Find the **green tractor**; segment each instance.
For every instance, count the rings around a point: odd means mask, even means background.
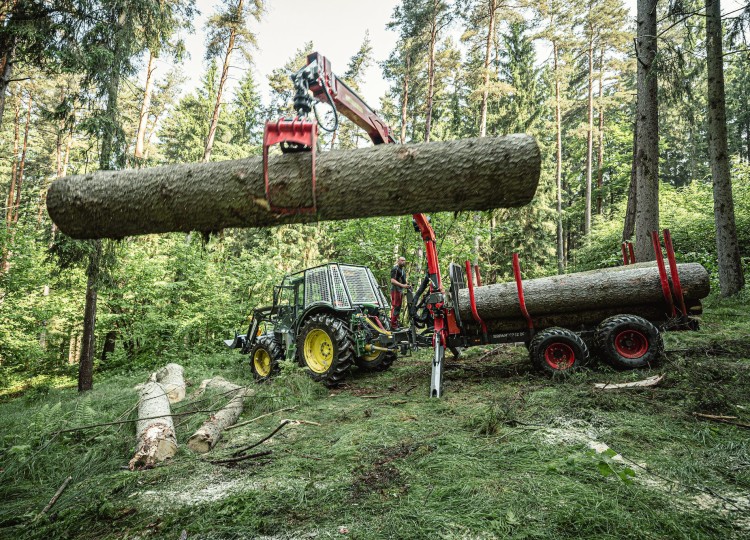
[[[409,351],[409,329],[391,331],[389,321],[389,304],[368,267],[348,264],[330,263],[286,276],[280,285],[274,287],[272,306],[255,309],[247,333],[225,341],[228,346],[250,356],[250,367],[256,380],[263,381],[272,377],[278,370],[280,359],[294,360],[307,369],[311,377],[330,386],[339,385],[353,365],[369,370],[382,371],[388,369],[397,357],[397,351]]]

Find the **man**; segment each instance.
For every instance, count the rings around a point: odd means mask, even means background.
[[[397,263],[391,270],[391,297],[392,311],[390,321],[391,329],[397,329],[403,298],[403,290],[411,287],[406,281],[406,276],[404,268],[406,262],[405,258],[402,256],[398,258]]]

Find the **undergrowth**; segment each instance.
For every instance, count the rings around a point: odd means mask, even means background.
[[[594,389],[593,382],[625,382],[653,375],[647,371],[617,372],[600,365],[555,382],[532,371],[523,347],[472,348],[446,370],[444,399],[428,399],[430,360],[425,354],[403,357],[386,373],[353,373],[343,388],[328,390],[288,364],[274,382],[254,386],[242,356],[227,353],[192,355],[183,359],[189,384],[188,399],[173,406],[173,413],[219,409],[228,399],[218,393],[189,397],[202,379],[218,375],[255,388],[255,396],[247,400],[243,421],[284,409],[226,433],[224,440],[206,458],[191,453],[184,444],[208,413],[175,417],[180,448],[175,458],[150,471],[130,472],[126,467],[136,441],[132,422],[59,433],[63,429],[135,418],[136,386],[147,378],[148,371],[97,374],[94,390],[81,396],[65,381],[42,380],[2,394],[0,406],[0,536],[6,538],[178,538],[185,531],[187,538],[472,538],[737,538],[750,536],[750,444],[747,429],[701,419],[695,413],[737,417],[737,422],[750,423],[750,323],[746,315],[750,300],[747,295],[731,300],[709,299],[701,331],[668,335],[662,385],[638,390],[604,391]],[[207,462],[266,436],[285,419],[310,421],[288,424],[257,450],[273,450],[271,455],[230,466]],[[50,513],[34,520],[68,475],[73,479]]]

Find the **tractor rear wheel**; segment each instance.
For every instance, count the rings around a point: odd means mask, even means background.
[[[314,380],[323,382],[329,386],[336,386],[345,378],[346,372],[353,363],[353,346],[347,327],[344,322],[337,318],[327,314],[319,314],[311,317],[303,326],[297,339],[297,349],[301,363],[308,368],[308,373]]]
[[[567,374],[586,364],[589,358],[589,352],[585,343],[579,335],[568,329],[553,327],[544,330],[535,335],[529,345],[529,353],[532,362],[537,369],[548,375]]]
[[[280,344],[270,335],[265,335],[259,337],[249,353],[251,370],[255,379],[259,382],[268,380],[272,376],[279,370],[278,362],[283,358],[283,350]]]
[[[649,367],[655,367],[659,363],[663,350],[663,339],[657,327],[647,320],[641,317],[633,315],[617,315],[606,319],[597,327],[595,339],[598,351],[604,360],[614,367],[620,369],[633,369]]]

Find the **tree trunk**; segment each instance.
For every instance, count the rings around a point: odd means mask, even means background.
[[[2,123],[6,99],[6,92],[12,78],[14,62],[15,52],[17,44],[17,38],[14,37],[7,51],[3,56],[0,62],[0,128],[2,128]]]
[[[638,133],[636,120],[633,126],[633,154],[632,158],[630,186],[629,187],[626,211],[624,222],[622,239],[627,242],[633,237],[635,230],[636,202],[637,200],[637,176],[636,172],[637,166],[637,139]]]
[[[603,142],[604,120],[603,87],[604,57],[604,47],[601,51],[600,62],[599,85],[598,91],[599,111],[598,144],[597,167],[597,214],[602,216],[603,210],[603,200],[602,196],[603,180],[603,157],[604,147]]]
[[[116,345],[116,341],[117,331],[111,330],[106,333],[102,350],[101,361],[106,362],[110,354],[114,353]]]
[[[186,390],[186,386],[184,378],[184,370],[181,365],[174,363],[170,363],[159,370],[151,374],[149,378],[149,382],[158,382],[167,394],[170,403],[176,403],[181,401],[185,398]]]
[[[134,456],[129,463],[130,470],[152,468],[158,463],[174,456],[177,450],[177,442],[168,397],[161,385],[155,382],[148,382],[141,388],[138,409],[139,420],[136,427],[137,439],[137,448]]]
[[[586,167],[585,204],[584,231],[584,235],[589,235],[591,230],[592,208],[592,180],[593,158],[593,68],[594,64],[593,57],[593,37],[589,38],[588,57],[588,70],[587,113],[588,119],[587,142]]]
[[[78,378],[78,392],[88,391],[93,388],[93,363],[96,342],[95,331],[97,295],[97,285],[99,273],[99,263],[101,252],[101,240],[95,240],[93,253],[89,255],[89,262],[87,270],[87,282],[85,302],[83,333]]]
[[[539,180],[541,157],[536,141],[528,135],[512,135],[503,137],[478,138],[427,144],[381,145],[363,149],[341,150],[323,153],[317,159],[317,214],[280,215],[272,212],[265,194],[261,157],[202,164],[186,164],[127,171],[101,171],[82,176],[71,176],[53,181],[47,196],[48,213],[62,231],[75,238],[124,237],[129,235],[176,231],[209,231],[232,227],[258,227],[294,223],[443,211],[478,210],[526,205],[532,198]],[[271,201],[276,205],[295,208],[311,205],[311,157],[308,152],[272,156],[269,165]],[[377,194],[378,204],[364,204]]]
[[[136,136],[136,140],[134,153],[134,157],[138,159],[142,159],[144,155],[144,148],[145,134],[148,121],[148,117],[154,80],[153,73],[155,69],[154,63],[155,59],[153,52],[149,51],[149,58],[147,67],[145,88],[144,95],[140,112],[139,124]]]
[[[20,136],[19,137],[20,115],[20,95],[19,98],[15,105],[14,141],[13,146],[13,152],[11,170],[11,182],[6,203],[6,225],[9,226],[12,221],[13,211],[13,203],[16,190],[17,170],[18,151]]]
[[[524,282],[524,295],[527,308],[532,317],[551,314],[572,313],[613,308],[625,310],[628,306],[649,305],[664,306],[664,300],[658,270],[653,264],[632,265],[528,280]],[[485,320],[521,317],[515,281],[475,288],[475,300],[478,313]],[[685,298],[689,300],[698,300],[707,296],[710,290],[709,275],[701,265],[696,263],[678,264],[679,275]],[[459,292],[458,303],[462,320],[472,320],[467,288]]]
[[[406,69],[404,77],[402,93],[401,116],[401,124],[400,143],[405,144],[406,140],[407,118],[408,105],[409,87],[410,61],[411,61],[410,53],[407,53],[406,60]]]
[[[227,394],[231,399],[226,406],[210,417],[188,440],[187,444],[190,449],[198,453],[207,453],[218,443],[222,436],[223,431],[228,427],[235,424],[242,413],[244,399],[250,395],[254,395],[254,391],[231,383],[219,377],[203,382],[207,384],[201,388],[215,388]]]
[[[657,0],[637,0],[637,117],[638,127],[636,173],[637,177],[636,222],[636,233],[635,254],[638,261],[654,260],[655,256],[650,235],[651,231],[659,230],[659,176],[658,171],[659,149],[657,85],[657,72],[655,61],[657,50]]]
[[[434,17],[431,29],[429,47],[428,70],[428,80],[427,95],[425,129],[425,142],[430,142],[432,123],[432,116],[434,96],[435,59],[435,53],[437,37],[437,13],[434,13]]]
[[[708,87],[708,138],[709,154],[713,184],[714,208],[720,287],[722,296],[735,295],[745,286],[736,228],[727,141],[723,58],[722,47],[722,30],[720,0],[706,0],[706,44]]]
[[[492,45],[494,34],[496,11],[497,7],[496,0],[488,0],[488,29],[486,41],[486,45],[484,62],[483,83],[483,89],[480,116],[480,136],[485,136],[487,129],[488,100],[489,94],[490,65]]]
[[[18,176],[16,184],[16,192],[13,206],[14,208],[12,218],[13,223],[17,223],[19,218],[20,212],[21,193],[24,176],[25,165],[27,153],[31,114],[33,99],[31,93],[29,93],[27,115],[25,126],[23,143],[21,157],[19,167]]]
[[[565,271],[565,261],[563,233],[562,204],[562,127],[561,114],[560,91],[560,81],[558,61],[558,48],[557,41],[553,41],[554,72],[555,80],[555,111],[556,133],[556,201],[557,223],[557,256],[558,274],[563,274]]]
[[[218,124],[223,90],[227,79],[230,66],[230,61],[236,37],[236,31],[234,26],[230,31],[226,52],[216,98],[215,106],[209,128],[202,162],[209,162]],[[237,21],[241,20],[244,0],[239,0],[237,11]]]

